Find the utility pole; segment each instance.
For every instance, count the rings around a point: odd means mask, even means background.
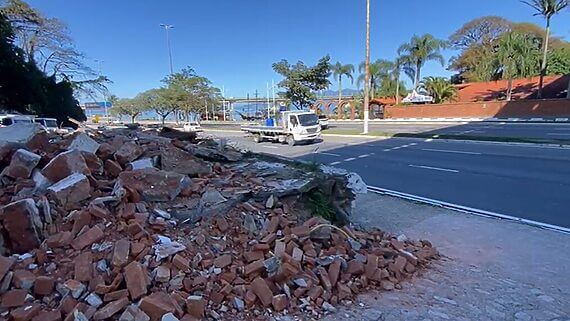
[[[223,112],[223,120],[226,121],[226,109],[225,92],[225,86],[222,86],[222,96]]]
[[[255,116],[257,116],[258,110],[258,91],[256,88],[255,93]]]
[[[247,112],[248,116],[252,116],[250,114],[250,96],[248,92],[247,95]]]
[[[269,84],[267,81],[266,86],[266,97],[267,103],[266,101],[267,107],[267,117],[269,120],[270,116],[270,101],[269,88]]]
[[[105,119],[106,117],[107,122],[109,122],[109,118],[107,106],[106,101],[107,97],[106,99],[105,89],[102,94],[103,94],[103,100]],[[99,73],[99,77],[102,77],[102,63],[105,61],[101,60],[97,60],[97,59],[94,61],[98,63]]]
[[[166,37],[168,53],[169,57],[170,75],[174,74],[173,73],[173,69],[172,56],[170,40],[169,34],[169,30],[174,28],[174,26],[173,25],[165,24],[160,24],[160,26],[164,28],[166,33]]]
[[[369,130],[369,107],[370,95],[369,91],[370,83],[370,0],[366,0],[366,23],[365,56],[365,73],[364,96],[364,125],[363,134],[368,134]]]

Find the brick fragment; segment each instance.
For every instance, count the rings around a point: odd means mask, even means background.
[[[131,299],[135,300],[141,297],[147,293],[147,287],[148,283],[147,280],[146,269],[138,262],[134,261],[125,267],[124,272],[125,281],[131,297]]]
[[[169,313],[174,313],[176,310],[172,302],[167,293],[163,292],[155,292],[150,295],[143,298],[140,303],[139,307],[143,311],[150,317],[151,321],[155,321],[160,320],[163,315]]]
[[[92,253],[89,251],[85,251],[75,258],[75,267],[74,271],[75,279],[82,282],[91,280],[93,276],[92,271]]]
[[[231,264],[232,260],[232,256],[228,254],[223,255],[218,257],[214,260],[214,264],[216,267],[223,268]]]
[[[126,307],[129,303],[129,302],[128,298],[123,298],[109,303],[101,308],[93,315],[93,319],[96,320],[105,320],[111,318],[111,317],[119,312]]]
[[[3,278],[13,266],[16,260],[12,257],[7,257],[0,255],[0,280],[4,279]]]
[[[114,245],[114,249],[112,259],[112,265],[119,268],[127,265],[127,264],[129,260],[129,256],[131,244],[127,239],[122,239],[117,241],[116,241]]]
[[[13,321],[29,321],[33,319],[36,315],[38,315],[41,310],[41,305],[37,303],[30,303],[32,304],[27,304],[16,309],[10,312],[10,317],[11,315]]]
[[[253,262],[245,266],[244,273],[249,276],[250,275],[255,273],[259,273],[265,270],[264,260],[259,260],[254,262]]]
[[[105,237],[104,233],[98,226],[94,226],[85,232],[81,234],[74,239],[71,244],[73,248],[77,250],[81,250],[84,248],[102,240]]]
[[[29,198],[10,203],[2,208],[3,212],[0,218],[0,223],[3,225],[12,253],[26,253],[38,247],[40,243],[42,223],[38,210],[33,199]]]
[[[251,286],[252,290],[262,303],[265,307],[269,307],[272,303],[273,298],[273,294],[267,283],[263,278],[259,277],[255,278],[251,284]]]
[[[28,293],[27,290],[21,289],[15,289],[7,292],[1,296],[1,300],[0,307],[5,308],[10,308],[19,307],[25,304],[25,300]]]
[[[173,258],[172,263],[175,267],[181,271],[186,271],[188,268],[189,270],[190,262],[190,261],[181,255],[180,254],[176,254]]]
[[[34,283],[34,293],[37,295],[48,295],[52,293],[54,288],[55,283],[55,279],[53,277],[47,276],[41,276],[37,277]]]
[[[40,311],[36,316],[32,318],[32,321],[59,321],[62,319],[61,312],[58,310],[52,310],[50,311]]]
[[[276,312],[280,312],[286,309],[289,303],[287,296],[284,294],[278,294],[280,295],[275,295],[272,299],[272,305],[274,309]]]
[[[191,296],[187,298],[186,308],[187,312],[190,316],[191,316],[195,318],[200,319],[204,318],[205,314],[206,301],[200,296]]]
[[[360,275],[364,273],[364,264],[361,262],[355,259],[348,262],[347,274],[348,273],[354,275]]]
[[[106,293],[103,298],[103,301],[106,302],[114,301],[118,300],[122,298],[127,298],[129,294],[127,289],[121,289],[123,290],[119,290],[112,292]]]

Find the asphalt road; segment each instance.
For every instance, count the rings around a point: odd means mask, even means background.
[[[395,134],[400,133],[420,133],[458,135],[496,137],[510,137],[540,139],[557,139],[570,140],[570,123],[499,123],[483,122],[461,123],[377,123],[371,122],[368,130],[373,131]],[[361,122],[335,122],[330,124],[331,130],[352,132],[357,131],[361,131],[363,126]],[[239,125],[230,123],[226,125],[201,124],[206,129],[226,129],[239,130]]]
[[[570,149],[529,144],[525,145],[397,138],[389,139],[325,137],[325,141],[314,145],[290,146],[266,142],[257,145],[239,133],[216,132],[212,134],[229,138],[241,147],[252,150],[315,161],[343,168],[360,174],[368,185],[374,186],[503,214],[570,228]]]
[[[564,123],[502,123],[480,122],[474,122],[470,123],[427,124],[417,123],[399,123],[395,124],[385,123],[370,123],[370,131],[378,131],[390,133],[423,133],[476,136],[499,137],[533,138],[538,139],[570,139],[570,124]],[[333,123],[330,129],[343,130],[362,130],[362,123]]]

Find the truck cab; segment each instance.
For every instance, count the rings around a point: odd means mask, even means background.
[[[306,141],[311,141],[319,138],[321,129],[320,127],[319,120],[316,114],[312,112],[290,112],[283,112],[283,126],[286,131],[290,134],[289,139],[293,138],[295,142]],[[292,143],[288,141],[289,145]]]

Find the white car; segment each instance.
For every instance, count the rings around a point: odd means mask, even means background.
[[[329,126],[329,120],[327,116],[325,115],[320,115],[318,116],[320,127],[321,125],[321,129],[327,129]]]
[[[36,118],[35,117],[34,122],[39,124],[43,126],[47,131],[52,132],[57,132],[58,130],[57,120],[53,118]]]
[[[7,115],[0,115],[0,127],[5,127],[18,123],[25,123],[29,124],[33,123],[33,118],[29,116],[19,115],[9,114],[5,114]]]
[[[187,132],[202,132],[203,130],[198,122],[190,122],[185,124],[184,123],[183,130]]]

